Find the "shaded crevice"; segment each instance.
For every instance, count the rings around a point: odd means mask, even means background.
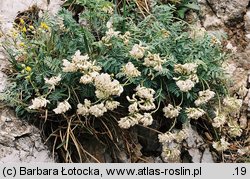
[[[208,0],[206,0],[206,3],[213,13],[218,19],[222,19],[217,15],[217,12],[216,11]]]

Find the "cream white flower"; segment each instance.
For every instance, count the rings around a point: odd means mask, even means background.
[[[182,109],[182,108],[178,106],[174,107],[173,105],[169,104],[167,104],[169,105],[163,108],[164,116],[167,118],[173,118],[178,117],[179,114],[181,109]]]
[[[106,5],[108,6],[104,6],[102,9],[102,11],[109,14],[113,14],[114,10],[112,6],[110,5]]]
[[[106,99],[110,97],[109,93],[107,93],[103,90],[101,90],[97,89],[95,92],[96,97],[99,99]]]
[[[163,145],[162,153],[162,157],[165,158],[163,159],[169,162],[177,162],[179,160],[181,152],[180,151],[176,145],[176,147],[172,147],[170,148],[169,146],[165,145]]]
[[[248,91],[248,90],[243,84],[238,91],[237,93],[238,93],[241,98],[243,98],[247,95]]]
[[[189,75],[188,79],[189,79],[195,83],[198,83],[199,82],[199,78],[197,74],[192,74],[190,75]]]
[[[72,62],[67,61],[69,60],[64,59],[63,62],[63,71],[66,72],[74,72],[78,71],[78,70],[87,75],[89,75],[93,72],[97,72],[101,70],[101,67],[95,65],[96,61],[89,61],[89,57],[88,54],[84,55],[81,55],[81,53],[78,49],[72,57]]]
[[[106,26],[108,29],[113,28],[113,18],[110,18],[108,22],[107,21]]]
[[[139,105],[140,110],[147,111],[149,111],[155,109],[156,107],[153,101],[155,100],[153,99],[149,99],[151,100],[146,99],[148,100],[142,100],[138,102],[138,107]]]
[[[63,62],[63,69],[62,67],[63,72],[76,72],[78,70],[76,65],[75,64],[68,61],[69,60],[64,59]]]
[[[89,108],[89,113],[95,116],[95,117],[99,117],[103,116],[104,113],[107,112],[107,109],[103,103],[98,104],[94,105]]]
[[[128,108],[128,110],[130,114],[135,114],[133,113],[139,112],[138,105],[137,101],[136,103],[135,101],[134,103],[130,104]]]
[[[96,97],[100,99],[105,99],[111,96],[120,96],[123,91],[123,87],[122,86],[119,82],[120,81],[114,80],[112,82],[110,75],[106,73],[103,73],[94,78],[94,84],[96,88],[95,94],[96,92]]]
[[[85,84],[89,84],[93,82],[93,77],[92,77],[89,75],[83,75],[80,79],[80,83]]]
[[[47,103],[50,103],[50,101],[48,100],[45,99],[47,98],[39,97],[38,98],[32,99],[32,105],[27,108],[32,109],[38,109],[44,107],[46,107]]]
[[[190,91],[195,85],[195,84],[192,80],[188,79],[184,80],[180,80],[176,81],[176,85],[178,86],[181,91],[186,92]]]
[[[143,124],[143,126],[148,126],[152,124],[153,120],[153,118],[151,114],[149,113],[144,113],[142,117],[143,118],[140,118],[139,122]]]
[[[229,129],[228,134],[232,137],[237,137],[241,136],[243,131],[240,126],[236,121],[231,121],[228,123]]]
[[[224,151],[228,149],[229,144],[226,140],[225,142],[225,137],[223,137],[219,140],[221,141],[213,142],[213,148],[214,148],[218,151]]]
[[[144,65],[148,67],[152,67],[157,71],[162,71],[162,64],[165,63],[165,60],[161,59],[160,54],[152,54],[149,52],[147,56],[144,60],[143,66]]]
[[[99,72],[99,69],[94,69],[94,71],[89,73],[89,77],[90,75],[93,79],[99,75],[101,75],[96,71],[98,70]]]
[[[155,92],[153,89],[144,87],[139,85],[138,85],[135,90],[136,90],[136,95],[141,98],[144,99],[153,99],[153,94],[154,96]]]
[[[119,36],[123,41],[125,45],[128,45],[129,41],[131,35],[129,31],[126,31],[124,35],[121,35]]]
[[[44,78],[46,84],[50,85],[52,90],[53,89],[54,89],[57,84],[58,86],[58,84],[61,80],[61,74],[57,75],[59,76],[52,77],[48,79],[49,78]]]
[[[71,106],[68,102],[67,100],[64,101],[59,103],[57,107],[58,108],[56,108],[52,110],[57,114],[65,113],[67,111],[71,108]]]
[[[239,112],[242,105],[242,99],[237,99],[233,97],[226,97],[225,99],[224,97],[223,103],[227,109],[229,113],[230,112],[235,112],[235,113]]]
[[[174,133],[168,132],[167,132],[163,134],[159,134],[158,136],[159,142],[164,144],[173,142],[174,141],[178,142],[176,143],[181,143],[182,141],[188,137],[187,132],[185,130],[181,130],[179,131],[175,131]]]
[[[185,112],[186,112],[188,118],[191,119],[196,119],[196,120],[205,114],[205,111],[199,108],[186,108]]]
[[[118,124],[120,128],[128,129],[129,128],[137,124],[138,124],[138,119],[132,116],[126,116],[128,117],[124,117],[119,120],[121,121],[118,121]]]
[[[145,47],[144,47],[140,44],[135,44],[132,48],[131,52],[130,50],[129,52],[132,57],[136,59],[140,59],[143,58],[145,51]]]
[[[183,64],[176,64],[174,67],[174,71],[177,73],[181,73],[179,74],[186,75],[194,74],[198,71],[197,70],[198,65],[194,63],[184,63],[186,64],[181,65]]]
[[[194,101],[196,102],[194,102],[196,106],[201,106],[199,105],[205,104],[211,99],[215,96],[215,92],[211,91],[208,89],[204,91],[199,91],[199,96],[197,100]]]
[[[175,134],[175,139],[177,143],[180,143],[188,137],[188,133],[184,130],[181,130]]]
[[[175,134],[174,134],[170,132],[165,132],[167,133],[159,134],[158,136],[159,142],[165,144],[163,143],[168,143],[172,142],[175,138]]]
[[[118,101],[113,101],[109,100],[105,102],[105,105],[106,109],[112,111],[117,108],[120,104]]]
[[[81,55],[80,49],[79,51],[78,49],[72,57],[72,63],[77,64],[81,64],[89,60],[89,58],[88,54],[84,55]]]
[[[90,113],[89,109],[91,105],[91,101],[90,101],[86,99],[84,101],[84,105],[80,103],[77,105],[78,110],[77,108],[77,114],[84,116],[85,116],[89,115],[89,111]]]
[[[106,37],[110,38],[109,39],[113,37],[118,37],[118,36],[120,33],[120,31],[116,31],[112,28],[110,28],[110,30],[109,28],[107,32],[106,30]]]
[[[90,115],[89,114],[89,108],[84,105],[80,103],[77,105],[78,110],[77,108],[77,114],[84,116]]]
[[[136,77],[141,76],[141,72],[139,71],[138,70],[133,64],[132,62],[128,62],[125,66],[123,66],[121,70],[123,74],[124,73],[128,78],[132,78]]]
[[[106,35],[102,37],[102,43],[103,41],[105,45],[110,46],[113,44],[109,43],[112,37],[118,37],[120,33],[120,31],[115,31],[113,27],[113,19],[111,18],[106,24],[107,30],[105,34]]]
[[[212,125],[217,128],[221,127],[225,124],[226,120],[226,118],[225,114],[218,114],[218,111],[217,114],[215,118],[214,117]]]

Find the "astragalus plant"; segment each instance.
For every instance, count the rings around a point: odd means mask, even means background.
[[[68,11],[63,10],[55,17],[44,16],[30,25],[21,20],[8,36],[13,40],[6,41],[5,47],[10,55],[12,70],[10,77],[10,85],[3,96],[5,101],[14,107],[19,116],[44,123],[46,133],[54,142],[56,148],[66,162],[84,162],[86,155],[98,162],[97,158],[84,148],[84,140],[94,139],[114,151],[119,152],[120,141],[128,142],[129,132],[132,128],[139,126],[159,133],[159,140],[163,145],[163,157],[168,158],[173,158],[180,153],[179,145],[170,148],[168,144],[173,141],[180,143],[188,136],[188,132],[185,128],[190,122],[195,125],[201,120],[211,125],[212,135],[218,135],[217,128],[225,124],[226,111],[222,109],[222,97],[226,96],[224,72],[221,67],[225,55],[222,51],[219,39],[191,26],[174,16],[174,7],[160,4],[153,6],[149,15],[136,21],[134,15],[119,15],[111,2],[100,1],[90,4],[85,2],[86,9],[80,16],[80,24],[76,22]],[[224,104],[228,106],[238,103],[229,98],[224,100]],[[235,131],[231,131],[235,135],[239,135]],[[215,148],[220,144],[214,143]],[[127,145],[130,149],[134,145]],[[237,125],[233,121],[231,125]],[[155,123],[160,125],[151,125]]]

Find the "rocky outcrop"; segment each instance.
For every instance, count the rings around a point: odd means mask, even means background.
[[[47,146],[45,146],[41,139],[40,132],[37,128],[27,123],[16,118],[13,112],[9,109],[5,109],[0,112],[0,163],[13,162],[55,162]]]
[[[1,103],[0,118],[0,163],[11,162],[55,162],[48,147],[44,144],[40,134],[42,132],[35,127],[15,117],[13,112],[7,108],[3,108]],[[8,31],[12,26],[12,24],[18,12],[21,12],[28,9],[29,6],[35,5],[44,10],[48,10],[50,14],[55,14],[59,9],[62,2],[61,0],[56,0],[50,1],[51,3],[47,5],[47,0],[10,0],[6,1],[0,1],[0,26],[4,33]],[[7,78],[3,71],[8,63],[7,56],[4,52],[3,48],[0,47],[0,93],[4,91],[7,83]],[[0,33],[0,44],[2,39]]]
[[[243,104],[242,106],[240,115],[235,118],[245,132],[241,137],[241,141],[248,141],[247,139],[249,135],[250,123],[250,82],[249,78],[250,72],[250,61],[249,59],[250,53],[250,0],[198,0],[199,5],[201,10],[198,14],[200,24],[196,25],[199,27],[203,27],[208,33],[216,34],[214,35],[223,34],[226,38],[222,39],[222,44],[227,52],[231,52],[230,57],[224,64],[224,69],[228,75],[228,79],[229,92],[231,95],[243,100]],[[239,152],[232,155],[230,153],[230,156],[224,155],[225,162],[236,162],[240,154]],[[199,153],[195,150],[191,150],[191,153],[188,151],[190,155],[194,154],[193,161]],[[245,142],[242,146],[246,146],[242,151],[249,148],[249,142]],[[204,152],[209,154],[209,150],[206,149]],[[212,158],[208,156],[209,160]],[[207,160],[201,160],[203,162]]]
[[[206,0],[208,5],[209,5],[218,18],[222,19],[226,24],[230,26],[234,26],[238,24],[239,21],[242,21],[244,16],[246,12],[246,7],[248,6],[249,0]]]

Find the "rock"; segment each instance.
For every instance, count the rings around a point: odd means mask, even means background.
[[[210,153],[209,148],[206,148],[204,152],[203,153],[202,160],[201,158],[201,163],[214,163],[214,162],[211,152]]]
[[[0,93],[3,92],[6,86],[7,82],[7,78],[5,74],[0,71]]]
[[[192,148],[188,150],[189,154],[192,158],[192,162],[195,163],[200,163],[201,158],[202,154],[202,153],[199,149],[195,148]]]
[[[60,0],[51,0],[49,4],[47,4],[47,0],[17,0],[19,1],[13,0],[9,0],[7,1],[0,1],[0,13],[2,16],[2,20],[1,20],[3,24],[2,27],[5,30],[10,29],[12,26],[12,24],[17,14],[17,12],[21,12],[28,9],[28,7],[31,7],[32,5],[36,5],[40,8],[44,10],[48,10],[49,13],[53,15],[57,13],[60,8],[60,5],[64,2]]]
[[[189,124],[188,123],[185,127],[185,131],[186,131],[188,135],[187,139],[186,139],[184,144],[186,149],[191,157],[191,161],[195,163],[199,163],[203,161],[207,161],[212,163],[214,161],[210,158],[212,158],[212,155],[208,148],[206,147],[204,151],[204,149],[205,143],[202,138],[194,128]],[[201,150],[202,148],[203,150],[203,151]]]
[[[1,115],[0,120],[0,163],[11,162],[55,162],[50,152],[47,147],[43,144],[42,139],[40,135],[40,131],[35,127],[16,118],[10,110],[6,108],[0,112]],[[6,1],[0,1],[0,25],[3,32],[8,32],[8,30],[12,28],[13,21],[18,13],[19,12],[26,10],[31,6],[35,4],[40,8],[44,10],[49,10],[49,14],[55,14],[59,9],[62,2],[61,0],[54,0],[48,5],[46,0],[10,0]],[[7,56],[4,52],[3,48],[0,47],[0,93],[4,91],[7,83],[7,77],[2,71],[8,64],[7,60]],[[2,38],[0,33],[0,45],[4,38]]]
[[[209,5],[208,5],[206,0],[198,0],[199,5],[201,10],[200,13],[201,23],[204,28],[208,31],[213,31],[218,32],[225,33],[223,29],[224,29],[224,25],[223,21],[219,18],[218,18]]]
[[[0,163],[13,162],[55,162],[47,146],[44,145],[41,138],[39,130],[33,126],[25,122],[18,119],[14,116],[12,111],[6,109],[0,112],[0,148],[1,149],[0,156]]]
[[[246,33],[249,34],[250,34],[250,9],[248,9],[244,17],[245,27]]]
[[[248,5],[249,1],[250,0],[207,0],[208,3],[211,8],[215,13],[217,17],[221,18],[227,25],[231,26],[235,26],[238,22],[243,20],[244,14],[246,13],[246,9]]]

